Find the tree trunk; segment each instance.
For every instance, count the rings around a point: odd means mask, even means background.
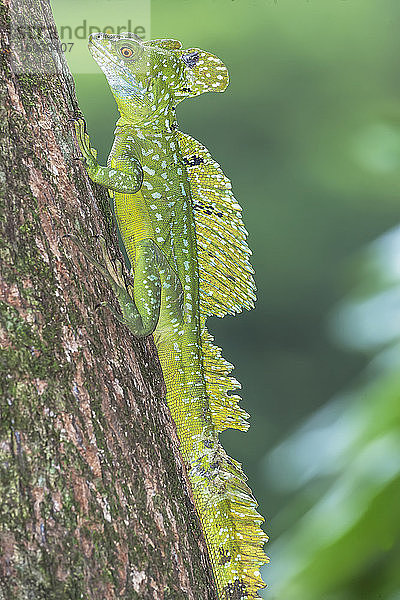
[[[11,13],[10,0],[1,0],[1,95],[0,118],[2,133],[0,150],[2,295],[1,312],[3,354],[0,435],[0,596],[1,600],[125,599],[216,600],[209,561],[178,449],[178,440],[165,402],[162,376],[152,338],[140,342],[105,309],[94,310],[99,301],[108,300],[116,307],[112,292],[101,276],[64,234],[75,233],[101,262],[96,235],[104,235],[116,258],[118,251],[105,190],[90,184],[80,161],[74,160],[77,153],[70,118],[79,114],[71,76],[54,37],[54,23],[48,0],[19,0],[18,15]],[[33,42],[42,48],[27,56],[18,43],[13,46],[13,22],[17,18],[27,26],[33,19],[43,26]]]

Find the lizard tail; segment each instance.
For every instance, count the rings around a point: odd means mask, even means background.
[[[196,229],[200,287],[200,308],[201,336],[204,372],[212,419],[216,434],[228,428],[236,428],[244,431],[248,429],[247,414],[238,404],[240,397],[229,393],[240,388],[239,382],[229,375],[234,367],[221,356],[221,350],[215,344],[205,325],[207,317],[213,315],[221,317],[239,312],[244,308],[249,309],[254,306],[255,294],[254,272],[249,261],[250,251],[246,242],[247,233],[241,218],[241,209],[232,193],[230,181],[205,147],[189,135],[178,132],[179,146],[185,162],[190,185]],[[213,476],[205,475],[200,463],[189,472],[214,571],[220,600],[248,600],[258,598],[257,590],[265,586],[258,569],[269,560],[262,550],[268,538],[260,526],[264,520],[256,511],[257,504],[248,486],[240,464],[226,454],[216,437],[213,446],[205,450],[204,462],[215,467]]]
[[[193,487],[214,570],[217,587],[221,600],[252,600],[259,597],[257,591],[265,586],[260,574],[260,567],[269,560],[263,551],[263,545],[269,539],[260,527],[264,520],[256,510],[257,504],[248,485],[240,463],[228,456],[216,437],[214,446],[207,451],[209,465],[215,465],[214,476],[203,477],[195,472],[189,474]],[[207,390],[213,422],[217,433],[229,427],[244,430],[248,429],[247,414],[238,406],[239,396],[227,394],[238,387],[238,382],[228,375],[234,367],[221,356],[221,349],[212,344],[213,339],[204,327],[202,334],[203,355]]]

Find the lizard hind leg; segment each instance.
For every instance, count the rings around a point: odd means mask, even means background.
[[[89,253],[76,236],[72,235],[67,235],[78,247],[84,255],[97,269],[105,278],[113,290],[117,298],[122,314],[118,314],[106,301],[97,306],[107,306],[117,320],[129,328],[136,337],[144,337],[150,335],[154,330],[157,324],[160,310],[161,292],[160,276],[158,270],[158,266],[152,248],[148,245],[143,248],[139,247],[135,271],[135,285],[134,292],[132,296],[132,286],[126,286],[122,272],[122,263],[118,260],[115,267],[109,256],[104,238],[100,237],[100,243],[105,267],[100,263]],[[135,293],[140,290],[140,294]]]

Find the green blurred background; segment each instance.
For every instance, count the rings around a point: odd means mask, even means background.
[[[233,182],[235,194],[243,207],[259,292],[257,309],[240,317],[210,320],[209,325],[226,357],[236,365],[235,375],[243,384],[243,406],[251,415],[251,430],[246,434],[230,431],[222,435],[225,448],[244,464],[271,539],[266,549],[272,560],[263,573],[269,587],[262,593],[269,600],[400,600],[400,476],[398,341],[400,334],[400,266],[396,271],[396,258],[400,253],[395,232],[364,251],[366,245],[400,222],[400,98],[399,51],[400,3],[396,0],[153,0],[151,7],[151,37],[173,37],[218,54],[228,65],[232,82],[224,94],[207,94],[181,104],[177,110],[181,128],[205,144]],[[111,146],[117,113],[105,79],[99,74],[75,74],[77,92],[91,137],[103,164]],[[85,3],[72,2],[69,6],[79,15]],[[139,0],[131,2],[133,19]]]

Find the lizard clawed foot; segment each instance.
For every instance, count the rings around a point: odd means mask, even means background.
[[[62,237],[67,238],[73,241],[84,255],[108,281],[112,288],[116,296],[122,312],[121,315],[106,301],[100,303],[94,308],[97,310],[101,307],[106,306],[117,320],[128,327],[136,335],[140,336],[149,335],[149,333],[143,330],[142,320],[133,299],[133,287],[130,285],[126,286],[123,274],[123,269],[121,261],[116,260],[114,265],[109,256],[104,238],[99,235],[99,240],[105,264],[105,267],[96,260],[85,248],[77,236],[71,234],[67,234]]]
[[[105,301],[103,301],[95,306],[95,311],[97,311],[101,308],[104,307],[108,308],[108,309],[117,320],[124,325],[129,326],[129,324],[125,318],[113,308],[109,302]]]
[[[112,277],[116,284],[122,287],[126,288],[125,280],[123,276],[123,270],[121,261],[117,259],[115,261],[115,267],[111,260],[108,253],[105,239],[101,236],[98,237],[99,241],[102,252],[103,257],[108,273]]]
[[[85,162],[87,171],[89,175],[97,170],[99,166],[97,162],[97,150],[96,150],[90,146],[89,136],[86,127],[86,123],[83,118],[73,119],[75,133],[77,142],[80,150],[82,154],[82,160]]]
[[[100,235],[98,239],[101,247],[102,253],[106,268],[86,250],[79,238],[72,234],[65,234],[62,238],[68,238],[75,243],[84,255],[103,275],[112,286],[114,290],[114,286],[122,287],[126,291],[125,281],[123,277],[122,268],[122,263],[117,259],[115,268],[108,254],[105,239]]]
[[[95,306],[95,311],[99,310],[102,307],[109,306],[109,303],[106,301],[102,301],[104,302],[101,302]]]

